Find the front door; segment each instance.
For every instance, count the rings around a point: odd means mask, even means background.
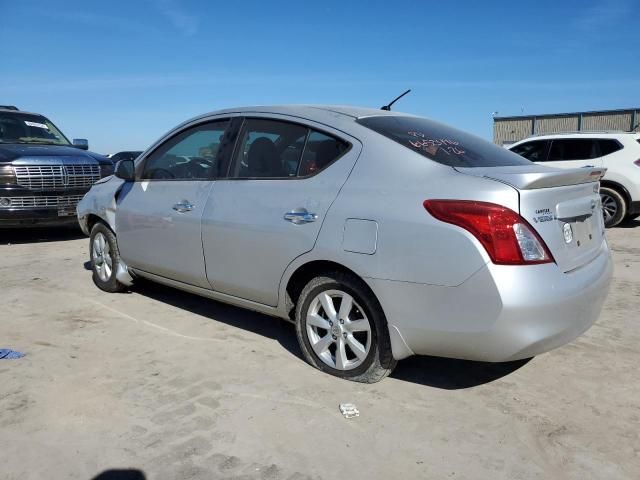
[[[120,252],[123,259],[130,267],[196,286],[210,288],[206,277],[201,234],[201,221],[208,197],[217,174],[220,147],[229,121],[222,120],[200,124],[181,131],[162,144],[143,160],[140,177],[134,182],[126,185],[119,198],[116,216],[116,227]]]
[[[203,242],[207,271],[207,278],[215,291],[273,306],[277,305],[280,280],[289,262],[313,248],[326,213],[346,180],[360,152],[360,144],[353,139],[347,139],[332,131],[321,131],[306,125],[265,118],[246,118],[239,134],[234,156],[227,178],[218,180],[213,187],[203,218]]]

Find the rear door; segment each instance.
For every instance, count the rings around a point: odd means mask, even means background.
[[[552,139],[547,160],[549,166],[563,168],[602,167],[602,160],[600,155],[598,142],[594,139],[588,138],[568,138],[564,139]]]
[[[284,271],[292,260],[313,248],[326,213],[346,180],[360,152],[359,142],[325,126],[295,122],[286,119],[258,116],[254,118],[246,118],[240,132],[227,178],[216,181],[204,213],[203,222],[203,241],[207,278],[215,291],[272,306],[277,306],[279,283]]]
[[[210,287],[206,278],[201,233],[201,222],[204,209],[222,158],[220,145],[229,124],[228,119],[199,124],[180,132],[155,149],[144,161],[140,176],[135,182],[126,184],[118,201],[116,224],[120,252],[124,260],[130,267],[182,282],[206,288]]]

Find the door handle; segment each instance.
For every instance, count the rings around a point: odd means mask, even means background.
[[[173,205],[172,209],[180,213],[183,213],[194,210],[194,205],[189,202],[190,201],[184,200],[181,202]]]
[[[288,221],[295,224],[301,224],[308,223],[316,221],[318,217],[317,214],[308,212],[305,208],[298,208],[286,213],[283,218]]]

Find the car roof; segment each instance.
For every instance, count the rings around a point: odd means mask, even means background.
[[[520,143],[524,141],[533,140],[577,138],[582,138],[586,137],[591,138],[619,138],[622,136],[639,136],[640,132],[618,131],[582,131],[578,132],[562,132],[550,134],[539,134],[530,136],[516,143]]]
[[[39,116],[46,117],[42,114],[33,112],[29,112],[21,110],[16,110],[9,108],[0,108],[0,112],[7,112],[15,114],[37,115]]]
[[[414,116],[409,114],[393,111],[387,111],[379,109],[353,106],[337,105],[292,104],[290,105],[262,105],[228,108],[207,113],[193,118],[189,122],[210,116],[234,113],[262,113],[279,114],[295,116],[323,123],[340,118],[343,120],[350,120],[367,117],[384,115],[387,116]]]

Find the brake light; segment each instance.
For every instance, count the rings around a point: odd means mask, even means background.
[[[524,218],[510,209],[493,203],[463,200],[425,200],[422,205],[432,216],[441,221],[455,225],[465,229],[475,236],[486,250],[494,264],[509,265],[520,265],[550,263],[554,261],[544,242]]]

